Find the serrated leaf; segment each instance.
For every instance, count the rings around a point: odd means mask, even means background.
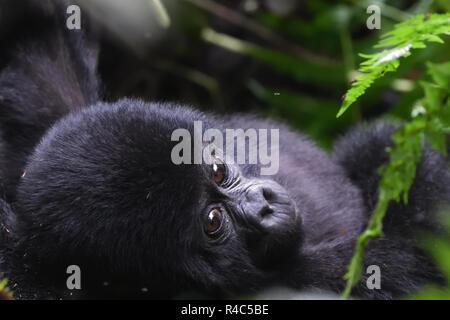
[[[392,136],[393,146],[385,148],[389,155],[389,162],[379,169],[381,178],[378,189],[378,202],[373,214],[369,221],[366,231],[358,238],[355,252],[346,275],[347,285],[342,296],[347,297],[350,293],[352,288],[357,284],[361,276],[362,260],[365,247],[370,238],[381,233],[382,220],[385,215],[389,202],[393,200],[398,202],[402,199],[404,203],[408,203],[408,193],[415,177],[417,165],[421,158],[425,136],[433,148],[438,150],[445,154],[447,149],[446,140],[446,133],[450,124],[450,101],[448,93],[448,86],[441,86],[448,83],[449,63],[439,65],[427,64],[428,72],[437,83],[425,82],[420,83],[424,90],[425,96],[420,102],[425,111],[416,115],[410,122],[406,124]],[[450,278],[450,242],[446,240],[435,240],[435,249],[430,249],[439,267]],[[443,291],[447,295],[450,291],[450,287]]]
[[[411,53],[411,49],[419,49],[427,47],[425,42],[437,42],[441,43],[444,41],[437,35],[444,34],[450,34],[450,13],[443,14],[419,15],[398,24],[389,32],[381,36],[381,39],[375,48],[390,48],[379,53],[369,54],[360,54],[365,60],[360,64],[359,71],[365,73],[365,77],[360,77],[358,82],[352,84],[352,86],[347,92],[337,115],[339,117],[378,79],[384,76],[385,73],[395,71],[399,65],[399,59],[402,57],[408,57]]]

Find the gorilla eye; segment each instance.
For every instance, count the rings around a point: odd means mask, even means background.
[[[205,231],[208,235],[212,235],[216,233],[220,228],[222,224],[223,215],[219,208],[214,208],[216,209],[211,210],[207,217],[207,219],[205,225]]]
[[[224,163],[219,159],[216,158],[214,163],[213,164],[213,169],[214,179],[217,184],[221,184],[225,179],[226,175],[226,167]]]

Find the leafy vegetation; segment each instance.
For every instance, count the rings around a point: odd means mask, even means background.
[[[432,81],[420,81],[425,96],[417,103],[412,112],[412,119],[393,135],[394,146],[387,149],[390,159],[388,163],[380,168],[381,180],[379,186],[379,195],[377,205],[366,230],[358,239],[355,253],[345,277],[348,281],[343,296],[347,297],[362,275],[362,260],[365,247],[370,239],[382,235],[382,220],[391,200],[408,202],[408,192],[415,176],[416,167],[420,159],[425,137],[429,141],[432,147],[446,154],[446,134],[450,128],[450,62],[435,64],[427,62],[427,70]],[[383,76],[385,72],[395,71],[399,65],[398,58],[410,55],[410,48],[425,48],[424,41],[444,42],[436,34],[450,33],[450,14],[441,15],[437,14],[428,16],[424,15],[417,16],[396,26],[376,47],[396,46],[380,53],[365,56],[368,60],[362,63],[361,71],[366,73],[359,77],[347,94],[338,115],[342,115],[348,108],[375,80]]]
[[[435,236],[427,235],[423,241],[425,247],[431,254],[435,262],[447,280],[447,285],[443,287],[441,286],[431,285],[424,288],[419,292],[406,298],[408,299],[423,300],[435,299],[446,300],[450,300],[450,240],[448,236]],[[447,235],[450,234],[450,219],[447,211],[447,219],[443,219],[444,226],[446,227]]]
[[[11,291],[8,289],[7,284],[7,280],[5,279],[1,280],[0,281],[0,300],[8,300],[12,299],[13,296]]]
[[[382,48],[391,47],[391,48],[375,54],[361,54],[361,56],[368,59],[362,63],[359,71],[364,73],[357,77],[353,83],[352,87],[347,93],[338,114],[339,118],[366,90],[376,80],[382,77],[385,73],[396,71],[400,64],[399,58],[411,55],[411,49],[426,48],[426,42],[434,42],[443,43],[443,41],[438,35],[445,34],[450,32],[450,14],[429,14],[416,16],[395,26],[394,30],[382,35],[382,39],[374,48]]]

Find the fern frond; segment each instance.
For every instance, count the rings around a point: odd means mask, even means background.
[[[368,55],[360,54],[360,56],[367,59],[360,64],[359,71],[364,73],[357,77],[351,87],[347,92],[337,116],[339,117],[372,85],[374,81],[382,77],[385,73],[396,71],[400,64],[399,58],[411,55],[411,49],[426,48],[426,42],[433,42],[444,43],[438,35],[450,34],[450,13],[445,14],[441,14],[419,15],[396,25],[393,30],[383,35],[376,48],[390,48],[378,53]]]
[[[363,256],[366,246],[371,238],[382,235],[382,221],[386,213],[389,203],[393,201],[407,203],[409,190],[414,180],[417,166],[421,158],[425,137],[434,149],[440,150],[444,155],[446,151],[446,134],[450,126],[450,62],[439,64],[427,63],[427,69],[433,82],[421,82],[425,97],[419,102],[422,112],[413,115],[413,119],[396,132],[392,137],[394,143],[392,147],[386,148],[389,155],[389,162],[380,168],[381,179],[379,185],[378,203],[364,233],[359,236],[354,254],[344,279],[347,279],[347,285],[343,293],[343,297],[348,297],[352,289],[359,282],[363,269]]]

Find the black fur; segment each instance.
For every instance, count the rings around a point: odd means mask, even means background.
[[[431,149],[429,145],[425,144],[422,158],[418,165],[414,182],[409,192],[409,200],[407,205],[400,203],[391,203],[388,209],[388,213],[384,221],[384,228],[385,232],[398,235],[405,232],[407,236],[412,236],[417,230],[434,232],[441,231],[437,213],[444,211],[442,205],[450,202],[450,173],[448,169],[448,162],[439,151]],[[392,145],[391,137],[401,125],[397,123],[376,122],[371,124],[363,124],[353,129],[342,139],[336,143],[333,156],[335,161],[343,167],[353,183],[361,189],[364,202],[367,212],[371,213],[375,208],[378,198],[377,190],[380,177],[378,170],[380,166],[388,161],[388,154],[385,149]]]
[[[0,156],[0,169],[2,173],[2,195],[10,201],[14,200],[13,195],[17,180],[22,175],[26,157],[49,127],[58,119],[68,113],[98,101],[98,82],[95,72],[96,66],[95,45],[85,37],[81,31],[68,31],[65,27],[65,1],[57,2],[49,0],[39,1],[7,1],[0,2],[0,30],[9,32],[3,35],[0,53],[0,127],[2,139],[2,152]]]
[[[363,230],[376,203],[377,168],[387,160],[384,150],[395,128],[390,125],[380,124],[357,128],[337,143],[333,159],[304,136],[279,123],[243,115],[220,117],[195,111],[190,107],[125,99],[112,104],[98,101],[98,83],[95,73],[96,62],[87,49],[83,33],[72,34],[63,28],[56,28],[60,6],[52,7],[52,15],[41,14],[51,27],[35,29],[32,37],[11,38],[17,42],[4,53],[0,75],[0,95],[3,99],[0,115],[1,133],[2,173],[0,177],[11,205],[0,201],[0,271],[14,284],[15,298],[81,298],[130,297],[153,298],[186,296],[193,292],[209,297],[226,297],[255,292],[273,285],[283,285],[297,289],[317,288],[339,293],[345,284],[342,278],[353,253],[356,238]],[[441,280],[441,276],[417,244],[413,234],[416,228],[434,229],[434,205],[449,200],[449,176],[446,160],[427,147],[418,170],[408,205],[391,205],[387,215],[384,237],[372,241],[365,256],[364,265],[377,264],[382,270],[382,290],[369,290],[365,285],[365,274],[354,292],[355,297],[389,299],[413,292],[425,283]],[[219,186],[211,178],[210,165],[173,165],[170,156],[174,144],[170,138],[174,129],[185,128],[193,134],[193,122],[202,120],[204,128],[276,128],[280,129],[280,171],[273,177],[259,176],[259,165],[228,165],[229,181]],[[213,237],[205,234],[203,227],[205,213],[218,206],[223,209],[224,222],[219,234]],[[66,268],[72,264],[80,265],[82,272],[82,290],[69,291],[65,288]],[[263,203],[269,204],[275,212],[264,212]],[[48,33],[52,26],[60,31]]]

